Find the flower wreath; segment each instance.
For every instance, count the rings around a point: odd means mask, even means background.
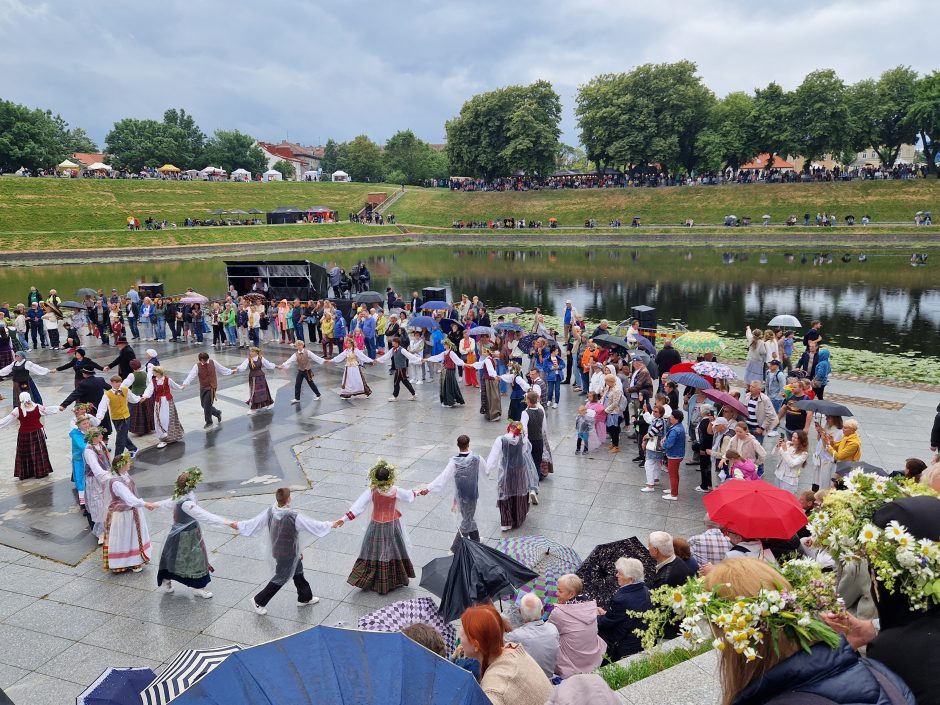
[[[880,476],[855,469],[843,479],[844,489],[831,492],[826,496],[821,508],[814,513],[808,525],[816,542],[824,547],[834,558],[842,561],[867,559],[870,567],[889,593],[901,592],[907,599],[912,609],[924,611],[940,602],[940,543],[926,539],[915,540],[904,526],[892,520],[883,530],[872,523],[873,515],[885,504],[901,498],[925,495],[938,496],[936,491],[909,478]]]
[[[202,476],[202,472],[200,468],[195,466],[186,469],[184,473],[187,477],[186,481],[181,484],[178,478],[174,488],[173,499],[178,499],[186,495],[190,492],[201,482]]]
[[[834,574],[823,572],[819,564],[809,559],[795,559],[781,566],[781,572],[793,589],[762,590],[754,597],[726,597],[705,588],[704,579],[693,577],[680,587],[663,586],[651,592],[654,609],[643,613],[627,613],[645,620],[648,626],[646,630],[636,630],[644,649],[651,649],[661,639],[665,625],[678,621],[681,635],[693,644],[700,645],[710,641],[714,649],[723,650],[730,648],[750,662],[760,658],[757,647],[767,639],[771,639],[776,651],[779,633],[784,633],[807,652],[814,643],[821,641],[835,649],[841,638],[816,615],[822,611],[842,611],[845,607],[836,595]]]
[[[91,403],[79,403],[74,405],[74,412],[77,417],[82,414],[89,415],[94,414],[95,410],[95,405]]]
[[[99,427],[95,426],[88,430],[84,435],[84,439],[87,444],[91,444],[96,437],[103,437],[103,430]]]
[[[121,469],[130,464],[131,456],[129,451],[126,451],[121,454],[113,458],[111,465],[112,472],[116,474],[120,473]]]
[[[507,426],[506,431],[516,437],[520,436],[523,431],[523,427],[520,421],[510,421]]]
[[[370,486],[380,490],[385,491],[393,485],[395,481],[395,466],[380,458],[369,470],[369,476]],[[383,468],[388,470],[389,474],[387,480],[378,480],[377,475],[378,471]]]

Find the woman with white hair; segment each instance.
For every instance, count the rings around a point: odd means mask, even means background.
[[[607,644],[599,637],[597,620],[598,608],[595,600],[572,602],[583,590],[583,583],[580,577],[575,574],[565,574],[558,578],[556,591],[557,603],[550,616],[548,622],[557,628],[560,636],[560,641],[555,673],[563,678],[582,673],[592,673],[602,663]]]
[[[47,407],[34,403],[28,390],[19,393],[19,405],[9,414],[0,420],[0,429],[10,425],[14,420],[19,421],[19,425],[15,456],[14,477],[19,480],[42,478],[53,472],[46,443],[46,438],[41,417],[49,414],[58,413],[60,409],[56,407]]]
[[[649,590],[644,581],[644,568],[642,563],[634,558],[621,557],[614,563],[618,589],[610,601],[608,610],[599,607],[597,620],[599,636],[608,644],[607,653],[609,658],[615,661],[643,650],[639,639],[633,631],[647,627],[643,621],[628,614],[632,612],[643,612],[652,609]]]

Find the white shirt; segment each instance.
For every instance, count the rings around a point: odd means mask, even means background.
[[[324,364],[325,360],[306,348],[305,348],[300,351],[300,353],[306,353],[307,357],[313,362],[317,364]],[[297,362],[297,352],[296,352],[288,358],[285,362],[281,363],[282,369],[288,369],[293,364]]]
[[[393,345],[382,355],[375,359],[375,363],[384,363],[390,361],[395,352],[399,352],[409,360],[415,363],[422,363],[422,357],[411,352],[401,346],[396,349]]]
[[[49,373],[49,369],[38,365],[26,359],[24,367],[31,373],[41,375],[45,375]],[[12,371],[15,360],[0,371],[0,378],[9,375]]]
[[[456,469],[455,461],[452,457],[443,471],[433,480],[427,486],[428,491],[432,493],[437,493],[442,492],[445,486],[453,479]],[[479,470],[488,476],[491,471],[484,458],[480,457]],[[467,453],[466,458],[474,454]]]
[[[327,536],[332,528],[331,523],[310,519],[297,512],[295,516],[295,526],[298,531],[305,531],[319,537]],[[267,509],[251,519],[237,522],[239,534],[245,536],[254,536],[267,526],[268,511]],[[289,511],[290,507],[280,507],[274,506],[274,513]]]
[[[110,484],[110,489],[111,493],[121,499],[129,506],[135,508],[139,508],[144,506],[144,501],[132,492],[129,486],[119,480],[112,474],[112,480]],[[121,473],[119,477],[125,477],[127,473]]]
[[[198,377],[198,370],[200,363],[196,362],[191,369],[181,385],[187,386]],[[225,367],[213,359],[208,360],[213,364],[217,373],[223,376],[228,376],[234,373],[231,368]]]
[[[355,501],[345,516],[346,519],[351,520],[362,514],[372,502],[372,495],[373,491],[371,487],[365,490]],[[380,493],[386,496],[392,496],[392,490],[397,501],[401,501],[409,503],[413,502],[416,496],[414,491],[394,486],[388,491],[380,491]]]
[[[453,350],[446,350],[443,352],[426,358],[429,363],[443,362],[445,358],[449,357],[454,364],[461,367],[466,364]]]
[[[528,415],[528,407],[522,413],[520,419],[523,429],[523,433],[527,433],[529,420]],[[542,418],[542,436],[543,440],[547,440],[548,435],[547,426],[547,414],[545,414],[543,409]],[[542,407],[539,404],[537,408]]]
[[[260,356],[252,359],[256,361],[260,359],[263,369],[276,369],[276,365],[272,363],[266,358]],[[241,364],[236,368],[237,371],[242,372],[246,371],[248,368],[250,358],[245,358]]]
[[[153,380],[151,377],[144,392],[140,397],[140,399],[146,399],[152,397],[155,391]],[[170,388],[181,391],[183,387],[177,383],[171,378],[165,377]]]
[[[15,420],[19,418],[21,411],[21,407],[17,406],[6,416],[0,419],[0,430],[8,425],[10,425]],[[39,410],[41,416],[59,413],[59,408],[52,406],[48,407],[41,405],[35,405]]]

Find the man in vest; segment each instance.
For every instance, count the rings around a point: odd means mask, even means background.
[[[388,399],[393,402],[397,400],[402,383],[411,394],[411,402],[415,399],[416,393],[408,377],[408,360],[420,365],[424,360],[401,346],[399,337],[391,339],[391,346],[387,352],[374,361],[378,363],[383,363],[391,360],[391,368],[394,376],[393,389],[393,396]]]
[[[531,455],[540,479],[545,479],[541,467],[544,445],[544,440],[547,435],[546,413],[540,404],[540,395],[534,389],[530,389],[526,394],[527,407],[522,413],[520,421],[531,446]],[[538,504],[536,496],[530,496],[534,504]]]
[[[270,544],[275,565],[275,574],[268,583],[251,601],[256,613],[267,614],[266,605],[291,577],[298,592],[298,606],[309,606],[319,602],[319,598],[312,595],[311,587],[305,578],[300,549],[299,535],[302,530],[319,537],[325,536],[334,528],[342,523],[338,521],[331,523],[308,519],[290,507],[291,493],[289,488],[281,487],[275,493],[276,505],[268,508],[252,519],[239,522],[232,522],[228,525],[244,536],[254,536],[266,529],[269,533]]]
[[[287,369],[296,362],[298,368],[295,379],[293,404],[299,404],[302,388],[302,382],[306,382],[313,392],[315,400],[321,400],[320,392],[313,379],[312,363],[323,364],[325,360],[306,348],[303,340],[297,340],[295,344],[296,352],[283,363],[277,366],[282,369]]]
[[[130,411],[128,403],[140,403],[140,397],[132,392],[120,375],[113,375],[110,379],[110,388],[105,391],[101,399],[96,416],[100,425],[106,414],[110,414],[115,434],[115,452],[113,457],[117,457],[123,453],[125,449],[129,450],[133,459],[139,450],[128,435],[130,427]]]
[[[457,438],[458,454],[450,459],[443,472],[417,494],[424,496],[431,492],[441,493],[453,478],[455,489],[455,507],[460,511],[460,521],[458,531],[451,548],[451,552],[456,551],[460,535],[480,543],[480,536],[475,517],[475,513],[479,492],[478,488],[480,473],[490,474],[485,458],[470,452],[470,438],[466,435],[461,435]]]
[[[219,374],[226,376],[231,375],[234,370],[223,366],[213,359],[205,351],[198,354],[198,361],[192,368],[181,386],[185,388],[198,377],[200,392],[200,402],[203,409],[205,422],[204,429],[212,428],[212,420],[213,416],[221,423],[222,412],[213,406],[217,390],[217,378]]]

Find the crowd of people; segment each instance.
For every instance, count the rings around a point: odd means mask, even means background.
[[[514,307],[490,312],[476,295],[453,301],[424,301],[416,291],[404,299],[390,286],[383,303],[353,304],[348,313],[328,299],[267,301],[256,292],[230,292],[216,301],[142,296],[138,289],[92,293],[67,321],[60,320],[62,301],[54,289],[44,297],[33,287],[24,306],[0,308],[0,375],[12,378],[14,408],[0,426],[17,425],[15,476],[22,480],[45,477],[53,470],[41,419],[74,406],[70,427],[72,476],[77,500],[101,546],[103,567],[114,572],[139,571],[152,559],[146,511],[170,510],[174,521],[159,561],[157,583],[169,593],[182,584],[208,599],[211,578],[199,523],[227,525],[243,536],[267,535],[276,568],[270,582],[250,600],[259,615],[288,580],[294,582],[300,607],[318,602],[303,574],[300,534],[323,536],[362,516],[369,520],[348,584],[383,595],[408,584],[415,576],[399,508],[430,494],[448,493],[459,520],[452,549],[463,539],[481,541],[477,520],[480,477],[494,474],[497,486],[496,510],[503,532],[521,527],[539,503],[540,488],[555,469],[547,417],[559,412],[562,391],[579,402],[569,421],[577,454],[617,454],[629,443],[646,481],[638,492],[662,492],[663,501],[677,501],[681,466],[697,468],[703,495],[732,480],[756,481],[772,469],[775,485],[795,495],[809,518],[825,509],[828,495],[847,486],[839,462],[863,460],[857,420],[836,415],[817,417],[799,402],[824,399],[834,365],[818,320],[799,338],[791,331],[745,329],[748,346],[742,390],[729,386],[736,375],[710,351],[687,363],[668,337],[649,353],[637,321],[620,337],[605,320],[592,329],[568,300],[560,317],[561,331],[548,326],[540,310],[524,325]],[[936,609],[914,620],[881,611],[882,602],[869,600],[868,572],[832,559],[805,530],[788,539],[767,539],[707,520],[702,533],[684,538],[655,530],[645,542],[656,569],[650,574],[636,556],[621,556],[609,567],[619,586],[606,607],[583,595],[583,579],[572,573],[557,578],[557,603],[549,607],[533,594],[520,598],[518,623],[511,623],[490,605],[471,606],[460,619],[461,649],[447,656],[471,670],[494,705],[559,703],[564,692],[601,702],[611,693],[593,673],[606,659],[616,660],[644,649],[639,635],[658,588],[686,586],[697,575],[709,586],[748,598],[787,585],[776,569],[788,555],[803,555],[836,572],[847,612],[822,615],[827,626],[848,638],[836,648],[814,642],[809,650],[786,648],[762,654],[762,669],[743,668],[739,651],[720,650],[725,704],[762,703],[797,689],[840,703],[891,703],[936,702],[936,672],[884,653],[909,629],[920,648],[935,631]],[[362,368],[388,363],[395,403],[403,386],[414,400],[416,384],[435,383],[443,407],[466,405],[465,393],[480,396],[480,412],[488,422],[509,423],[485,454],[475,454],[466,433],[456,438],[456,453],[432,482],[411,489],[400,486],[394,465],[381,460],[369,472],[368,486],[342,516],[317,521],[292,508],[290,489],[278,489],[274,505],[250,520],[235,522],[200,508],[194,492],[202,477],[198,467],[182,471],[166,497],[142,499],[131,475],[137,447],[133,437],[155,433],[160,449],[183,438],[173,394],[197,384],[207,432],[222,421],[214,402],[220,377],[246,373],[250,414],[271,409],[273,402],[265,373],[297,366],[293,402],[299,403],[304,384],[320,399],[313,368],[328,364],[341,369],[340,396],[348,400],[372,395]],[[183,381],[171,379],[152,348],[139,360],[130,344],[140,339],[209,346],[246,348],[246,358],[235,368],[221,365],[204,349]],[[73,372],[75,389],[58,405],[44,403],[32,376]],[[916,540],[938,541],[938,504],[903,519]],[[896,474],[940,491],[940,466],[913,457]],[[675,367],[702,363],[719,398],[670,378]],[[67,350],[65,363],[51,370],[27,359],[31,347]],[[107,347],[112,337],[119,353],[105,365],[92,359],[90,341]],[[432,626],[405,632],[432,650],[443,653]],[[864,643],[893,669],[861,658],[851,649]],[[814,673],[852,681],[842,690],[815,682]],[[291,355],[277,364],[264,352],[282,347]],[[812,489],[800,491],[802,472],[813,472]],[[940,407],[930,446],[940,444]],[[870,620],[881,616],[881,634]]]

